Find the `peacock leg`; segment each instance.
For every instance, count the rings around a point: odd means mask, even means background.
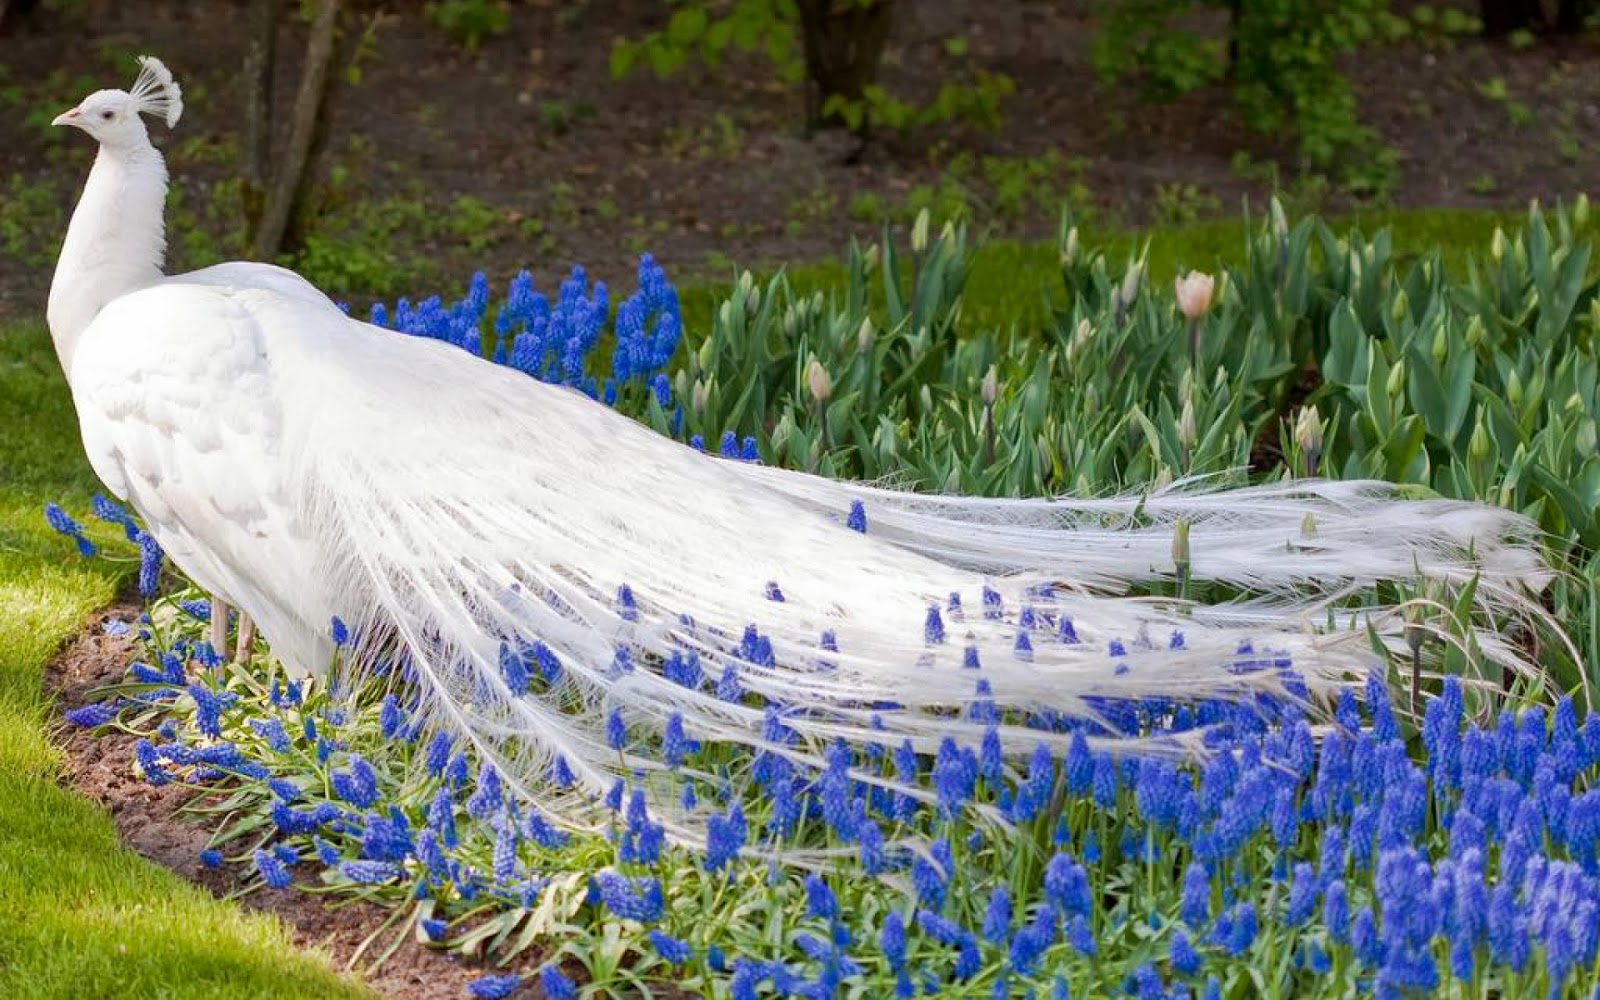
[[[235,653],[235,661],[242,663],[249,660],[253,647],[255,636],[255,628],[253,620],[241,610],[238,617],[237,647]]]
[[[213,595],[210,600],[211,611],[210,616],[210,642],[214,652],[221,659],[228,658],[228,630],[229,608],[222,599]]]

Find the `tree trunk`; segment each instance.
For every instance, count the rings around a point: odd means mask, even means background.
[[[302,171],[291,201],[288,223],[281,249],[285,252],[297,252],[304,248],[307,234],[314,228],[318,174],[317,165],[321,162],[331,134],[331,125],[336,99],[341,89],[336,80],[330,80],[323,88],[319,107],[316,114],[313,135],[306,166]],[[341,72],[355,60],[361,36],[350,21],[354,15],[347,10],[337,34],[337,45],[332,62],[333,72]]]
[[[244,128],[244,169],[242,199],[246,222],[247,244],[253,249],[256,244],[272,173],[273,99],[275,73],[277,23],[282,0],[251,0],[248,26],[249,34],[243,67],[245,87]]]
[[[848,126],[845,116],[827,106],[834,97],[849,102],[862,102],[866,88],[876,81],[879,64],[892,24],[893,0],[798,0],[807,76],[806,93],[806,129],[808,135],[820,128]],[[865,138],[869,123],[864,109],[856,131]]]
[[[298,193],[302,191],[302,179],[309,169],[318,131],[318,122],[326,107],[326,91],[330,88],[329,71],[334,57],[342,0],[321,0],[308,40],[306,57],[293,110],[287,149],[271,186],[254,245],[255,256],[262,260],[273,260],[283,247]]]
[[[1480,0],[1480,9],[1485,37],[1494,38],[1504,37],[1520,30],[1534,30],[1542,25],[1543,17],[1540,0]]]

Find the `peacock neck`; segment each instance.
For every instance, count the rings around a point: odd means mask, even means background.
[[[79,338],[104,306],[117,297],[153,284],[161,279],[165,253],[164,206],[168,179],[163,157],[147,142],[136,147],[115,149],[102,144],[69,225],[56,268],[48,302],[47,319],[60,362],[70,379],[72,358]]]

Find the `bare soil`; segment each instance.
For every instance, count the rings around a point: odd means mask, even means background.
[[[1271,164],[1285,185],[1296,177],[1291,143],[1247,131],[1222,85],[1158,106],[1143,102],[1133,87],[1100,83],[1091,64],[1092,6],[1087,0],[923,0],[900,4],[883,80],[895,94],[926,98],[957,65],[942,42],[961,35],[977,63],[1016,81],[1002,128],[992,133],[949,128],[879,139],[859,165],[844,163],[855,142],[839,135],[802,136],[799,88],[777,82],[765,62],[741,57],[714,72],[691,68],[664,82],[644,71],[618,83],[607,65],[614,39],[659,27],[664,5],[637,0],[520,0],[511,5],[510,30],[469,54],[458,47],[412,2],[389,3],[357,83],[340,92],[324,171],[332,178],[324,215],[349,222],[377,201],[417,199],[437,216],[465,195],[488,207],[475,239],[468,236],[469,215],[445,231],[355,229],[352,239],[426,264],[453,288],[479,265],[499,279],[526,265],[544,282],[576,262],[613,281],[626,277],[640,249],[651,249],[675,278],[728,274],[727,267],[808,260],[841,252],[850,236],[876,233],[870,206],[895,215],[916,187],[938,188],[964,153],[973,166],[961,176],[974,215],[993,229],[1027,237],[1052,233],[1060,198],[1072,198],[1111,222],[1170,223],[1237,210],[1247,195],[1258,204],[1269,190]],[[1349,60],[1364,119],[1399,153],[1399,180],[1389,199],[1397,207],[1522,207],[1530,198],[1570,197],[1599,178],[1600,40],[1541,41],[1528,50],[1420,31]],[[56,183],[63,214],[91,160],[81,136],[54,136],[44,123],[84,85],[126,86],[136,51],[160,54],[184,82],[190,108],[177,132],[161,138],[196,225],[226,228],[233,204],[225,184],[237,176],[243,0],[89,0],[72,13],[41,11],[0,44],[0,179]],[[1055,152],[1063,157],[1023,211],[1000,214],[981,172],[984,156],[1016,164]],[[51,251],[21,261],[1,259],[0,312],[39,314]],[[288,107],[297,78],[305,25],[286,23],[280,38],[279,105]],[[1326,210],[1351,204],[1338,190],[1300,184],[1301,208]],[[373,278],[359,274],[328,279],[333,292],[359,300]],[[174,264],[181,268],[204,256],[175,233]],[[46,252],[58,234],[35,234]]]

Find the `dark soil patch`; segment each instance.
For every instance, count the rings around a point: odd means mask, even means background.
[[[205,794],[180,784],[153,787],[133,773],[135,737],[119,732],[92,733],[66,725],[59,742],[67,757],[62,777],[69,788],[107,808],[124,842],[142,856],[222,896],[240,887],[244,880],[240,868],[206,869],[197,858],[209,839],[206,826],[180,817],[177,810]],[[290,929],[296,947],[322,951],[336,968],[344,969],[361,944],[390,913],[374,905],[344,902],[335,909],[320,898],[297,891],[261,891],[245,896],[242,905],[273,914]],[[131,636],[106,636],[101,626],[109,619],[134,620],[141,608],[123,603],[96,615],[85,630],[72,638],[47,668],[46,683],[61,713],[91,701],[94,690],[123,680],[137,647]],[[408,938],[377,970],[360,977],[380,995],[398,1000],[427,1000],[465,997],[467,983],[496,969],[466,964]],[[543,993],[528,986],[517,997],[535,1000]]]
[[[1092,68],[1093,5],[1086,1],[927,0],[899,5],[883,81],[897,95],[927,98],[954,69],[942,41],[960,35],[979,64],[1016,81],[1003,126],[994,134],[946,129],[877,141],[859,166],[843,163],[854,142],[836,135],[802,137],[800,89],[778,83],[765,62],[736,59],[714,74],[692,68],[665,82],[644,72],[617,83],[607,65],[613,39],[657,28],[665,6],[615,0],[523,0],[512,5],[510,30],[471,54],[456,47],[413,3],[389,4],[359,84],[339,95],[325,170],[334,175],[323,217],[343,240],[315,270],[329,292],[354,299],[459,286],[475,266],[500,279],[531,265],[544,288],[573,261],[625,288],[638,252],[650,248],[676,278],[728,275],[728,266],[803,261],[839,253],[852,235],[875,237],[880,215],[903,216],[912,192],[954,192],[984,226],[1018,236],[1050,236],[1062,198],[1119,222],[1170,224],[1262,203],[1273,164],[1286,185],[1296,174],[1291,142],[1247,131],[1221,85],[1160,106],[1144,102],[1133,87],[1101,84]],[[0,313],[39,316],[60,229],[91,159],[82,136],[56,136],[43,122],[92,87],[127,85],[136,51],[163,56],[183,81],[191,106],[177,132],[160,136],[183,196],[173,235],[173,266],[179,270],[234,251],[222,235],[238,215],[226,183],[238,176],[243,0],[95,0],[72,13],[42,11],[0,44],[0,184],[50,185],[53,193],[20,221],[11,261],[0,225]],[[1399,180],[1391,199],[1399,207],[1522,207],[1528,199],[1570,196],[1600,176],[1600,112],[1600,45],[1593,36],[1527,49],[1417,31],[1406,42],[1375,48],[1348,60],[1363,117],[1399,155]],[[1004,207],[983,171],[985,156],[1014,165],[1059,157],[1020,206]],[[282,28],[281,107],[291,102],[305,27],[297,21]],[[1296,208],[1310,210],[1350,206],[1337,189],[1300,184]],[[375,215],[420,203],[436,226],[412,218],[387,231]]]

